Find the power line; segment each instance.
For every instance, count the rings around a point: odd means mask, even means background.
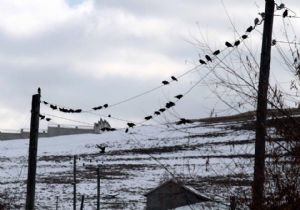
[[[42,113],[42,115],[44,115],[56,118],[65,120],[73,122],[76,122],[82,124],[90,125],[94,125],[94,124],[86,122],[75,120],[59,116],[46,113]],[[50,118],[49,122],[51,120]]]

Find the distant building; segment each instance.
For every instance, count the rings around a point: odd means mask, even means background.
[[[94,123],[94,126],[86,127],[79,127],[77,126],[73,127],[61,125],[53,126],[48,126],[48,127],[47,131],[44,131],[39,133],[39,137],[51,137],[65,135],[87,134],[89,133],[93,134],[94,133],[98,134],[104,132],[100,129],[107,128],[111,128],[110,124],[105,120],[100,118],[99,122]],[[30,134],[30,131],[25,131],[21,128],[20,132],[0,132],[0,140],[4,140],[23,139],[28,139]]]
[[[201,194],[193,188],[185,185],[176,180],[172,179],[165,182],[159,186],[147,193],[145,195],[147,199],[147,203],[146,210],[167,210],[194,204],[204,202],[211,202],[211,199]]]
[[[100,133],[102,128],[111,128],[110,124],[104,119],[104,121],[101,117],[100,120],[96,123],[94,123],[94,132],[96,133]]]

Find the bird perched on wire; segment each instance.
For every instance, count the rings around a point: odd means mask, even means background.
[[[247,39],[248,37],[248,35],[244,34],[243,36],[242,34],[242,39]]]
[[[226,41],[225,44],[227,47],[232,47],[234,46],[230,43]]]
[[[127,123],[128,127],[132,128],[133,127],[136,125],[133,123],[129,123],[131,122]]]
[[[37,91],[40,96],[41,94],[41,88],[39,86]]]
[[[175,76],[171,76],[171,79],[174,81],[178,81],[178,80]]]
[[[163,85],[168,85],[169,83],[169,82],[165,80],[163,81],[162,82]]]
[[[251,26],[247,28],[246,31],[247,32],[249,33],[254,29],[253,26]]]
[[[205,65],[203,64],[208,64],[203,60],[201,59],[199,60],[200,64]]]
[[[220,50],[217,50],[213,52],[213,56],[214,54],[216,57],[216,55],[220,54]]]
[[[180,99],[184,96],[181,94],[178,95],[176,95],[175,98]]]
[[[51,103],[50,107],[51,109],[56,110],[57,108],[57,106],[56,105],[52,105]]]
[[[51,118],[46,118],[46,121],[51,121]]]
[[[255,18],[254,21],[254,23],[256,26],[259,22],[259,18]]]
[[[100,148],[100,153],[103,153],[101,154],[105,153],[105,150],[106,146],[104,146],[96,144],[96,146],[99,150]]]
[[[45,119],[45,116],[40,114],[39,115],[39,116],[41,120]]]
[[[91,108],[96,111],[97,110],[102,109],[102,106],[98,106],[98,107]]]
[[[106,108],[108,107],[108,104],[104,104],[103,107]]]
[[[155,111],[154,114],[156,115],[160,115],[160,112],[159,111]]]
[[[288,10],[286,9],[283,13],[282,17],[284,18],[288,16]]]
[[[212,60],[209,55],[205,55],[205,58],[208,60],[206,61],[212,62]]]
[[[143,119],[148,120],[152,119],[152,116],[147,116]]]
[[[176,105],[175,104],[175,103],[171,101],[167,103],[166,104],[166,108],[170,108]]]
[[[240,41],[238,39],[236,42],[235,40],[234,46],[238,46],[240,43]]]
[[[164,108],[159,109],[160,112],[163,112],[167,110]]]

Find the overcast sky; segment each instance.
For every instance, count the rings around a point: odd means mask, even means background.
[[[258,13],[264,10],[264,1],[223,0],[224,6],[221,0],[159,0],[56,0],[1,0],[0,7],[0,90],[0,129],[13,129],[28,128],[30,123],[30,113],[31,97],[40,86],[42,90],[42,99],[69,107],[88,109],[105,103],[112,104],[160,85],[161,81],[167,79],[172,75],[178,75],[198,65],[200,50],[192,42],[196,40],[208,43],[213,47],[223,46],[224,40],[233,40],[235,36],[233,29],[226,13],[226,9],[237,29],[242,32],[251,24]],[[164,105],[174,94],[184,92],[199,79],[199,73],[192,73],[177,82],[143,97],[99,113],[105,115],[109,114],[124,119],[135,121],[141,121],[144,117]],[[190,94],[179,103],[174,114],[192,118],[208,116],[211,110],[215,105],[222,110],[222,106],[206,87],[199,85]],[[94,122],[100,117],[87,114],[75,115],[63,115],[58,112],[54,112],[43,106],[41,112],[90,123]],[[300,3],[296,0],[288,0],[284,3],[300,14]],[[53,117],[53,123],[75,124],[71,121],[66,121]],[[121,126],[125,123],[111,120],[113,126]],[[251,44],[257,49],[260,49],[260,45],[255,40]],[[255,33],[253,40],[260,38],[260,33]],[[46,127],[48,123],[42,122],[41,127]]]

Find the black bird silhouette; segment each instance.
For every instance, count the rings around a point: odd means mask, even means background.
[[[232,47],[234,46],[230,43],[226,41],[225,44],[227,47]]]
[[[165,80],[163,81],[162,82],[163,85],[168,85],[169,83],[169,82]]]
[[[159,111],[155,111],[154,114],[156,115],[160,115],[160,112]]]
[[[46,105],[48,105],[48,102],[44,101],[42,102]]]
[[[247,28],[246,32],[250,33],[253,29],[253,26],[251,26]]]
[[[96,146],[99,150],[100,148],[100,153],[105,153],[105,148],[107,147],[96,144]]]
[[[93,107],[92,109],[96,111],[97,109],[98,111],[99,107]],[[101,106],[101,108],[102,108],[102,107]]]
[[[220,50],[215,50],[217,51],[213,52],[213,56],[214,54],[215,56],[219,54],[220,52]]]
[[[51,109],[56,110],[57,108],[57,106],[51,104],[50,107]]]
[[[170,108],[176,105],[175,104],[175,103],[171,101],[167,103],[166,104],[166,108]]]
[[[276,5],[276,9],[279,10],[283,9],[285,6],[282,2],[280,5]]]
[[[179,121],[175,124],[179,125],[189,123],[193,122],[192,121],[184,118],[181,118],[180,121]]]
[[[238,39],[236,42],[235,40],[234,46],[238,46],[240,43],[240,41]]]
[[[178,81],[176,77],[175,76],[171,76],[171,79],[175,81]]]
[[[41,88],[39,86],[37,91],[40,96],[41,94]]]
[[[167,110],[164,108],[159,109],[160,112],[163,112]]]
[[[203,60],[201,59],[199,60],[200,64],[208,64]]]
[[[128,133],[129,129],[127,127],[125,130],[125,133]]]
[[[111,117],[110,113],[108,116],[109,117]]]
[[[45,119],[45,116],[40,114],[39,115],[39,116],[42,120]]]
[[[108,104],[104,104],[103,107],[106,108],[108,107]]]
[[[242,39],[247,39],[248,37],[248,35],[244,34],[243,36],[242,34]]]
[[[83,111],[81,109],[77,109],[73,112],[77,113],[81,113]]]
[[[51,121],[51,119],[50,118],[46,118],[46,121]]]
[[[208,61],[212,62],[212,59],[209,57],[211,56],[205,55],[205,57],[207,60]]]
[[[116,128],[110,128],[110,131],[116,131]]]
[[[271,45],[274,46],[275,46],[277,42],[275,41],[277,40],[273,39]]]
[[[127,123],[128,126],[132,128],[133,127],[136,125],[133,123]]]
[[[286,9],[283,13],[282,17],[284,18],[288,16],[288,10]]]
[[[152,119],[152,116],[147,116],[143,119],[148,120]]]
[[[259,18],[255,18],[254,21],[254,23],[256,26],[259,22]]]
[[[178,95],[176,95],[175,98],[180,99],[184,96],[181,94]]]

